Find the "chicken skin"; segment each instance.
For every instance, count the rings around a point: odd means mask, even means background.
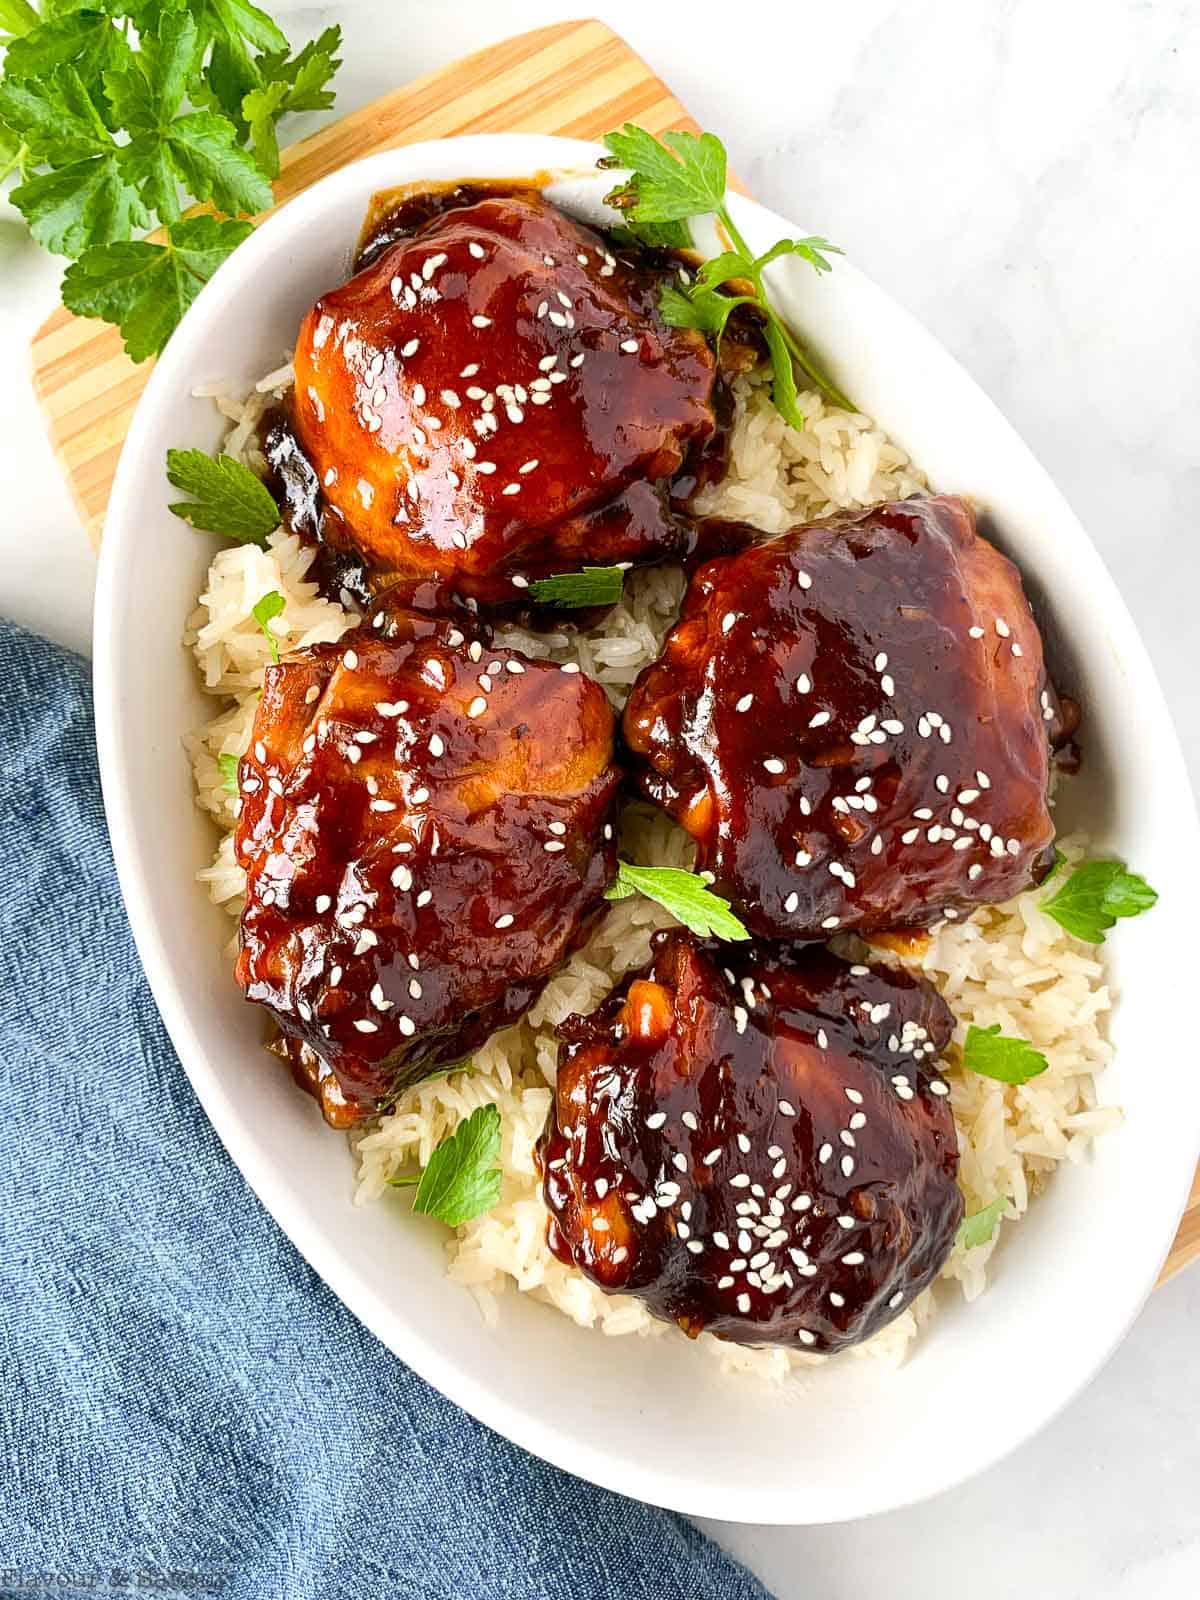
[[[337,643],[308,646],[268,669],[250,748],[240,763],[237,855],[248,876],[237,974],[248,998],[266,1006],[283,1032],[283,1052],[333,1124],[346,1127],[433,1070],[464,1058],[494,1030],[517,1020],[586,932],[616,871],[613,813],[620,774],[612,761],[614,718],[603,690],[583,675],[494,646],[478,621],[386,607]]]
[[[534,191],[480,198],[434,214],[374,254],[349,282],[321,297],[304,319],[296,346],[292,428],[325,498],[320,537],[379,573],[452,582],[457,592],[490,604],[519,605],[531,579],[592,564],[661,560],[686,550],[688,530],[669,505],[669,484],[714,433],[714,356],[699,332],[667,326],[657,308],[665,268],[635,254],[613,255],[601,235],[569,218]]]
[[[739,1343],[769,1343],[831,1353],[879,1332],[932,1281],[950,1252],[964,1209],[956,1178],[959,1149],[946,1086],[933,1067],[954,1029],[949,1009],[928,982],[891,969],[848,965],[823,948],[719,944],[672,931],[658,936],[651,965],[617,989],[592,1015],[566,1019],[555,1100],[539,1148],[551,1250],[607,1291],[637,1295],[657,1318]]]
[[[697,869],[710,872],[751,930],[764,937],[820,941],[834,932],[918,929],[986,903],[1003,902],[1042,878],[1052,865],[1055,828],[1047,802],[1052,744],[1064,729],[1059,704],[1044,667],[1041,639],[1015,567],[976,531],[973,512],[958,498],[917,498],[795,529],[699,568],[660,659],[643,671],[627,703],[623,727],[643,791],[677,818],[698,842]]]

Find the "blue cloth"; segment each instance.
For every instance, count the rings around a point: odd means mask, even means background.
[[[134,1594],[471,1600],[765,1600],[765,1590],[683,1519],[592,1488],[513,1447],[429,1389],[345,1310],[278,1230],[233,1166],[195,1100],[146,988],[119,896],[100,802],[88,670],[79,658],[0,621],[0,1038],[5,1188],[0,1200],[0,1460],[0,1595]]]

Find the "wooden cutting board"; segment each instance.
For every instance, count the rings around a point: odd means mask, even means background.
[[[599,21],[585,20],[543,28],[499,43],[405,86],[333,123],[284,152],[274,197],[280,203],[350,161],[406,143],[467,133],[513,131],[595,138],[631,119],[655,133],[669,127],[697,129],[680,103],[625,42]],[[99,322],[76,318],[60,306],[37,332],[33,341],[33,380],[54,448],[89,538],[97,547],[118,456],[152,363],[136,366],[125,356],[118,331]],[[1200,1173],[1163,1275],[1164,1280],[1200,1254]]]

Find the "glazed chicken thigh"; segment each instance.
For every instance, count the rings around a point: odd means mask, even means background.
[[[615,870],[613,814],[620,773],[612,762],[614,718],[602,689],[583,675],[493,645],[478,622],[384,607],[369,626],[297,652],[268,670],[250,748],[241,761],[237,855],[248,876],[237,974],[248,998],[267,1006],[283,1033],[284,1051],[333,1124],[348,1125],[429,1072],[464,1057],[494,1030],[518,1019],[587,930]]]
[[[1054,826],[1048,804],[1051,749],[1064,724],[1044,667],[1041,640],[1015,567],[976,531],[973,513],[960,499],[923,497],[795,529],[699,568],[660,659],[644,670],[628,700],[623,723],[642,789],[680,821],[698,843],[697,870],[710,871],[752,931],[766,937],[820,941],[838,930],[879,931],[924,927],[982,903],[1002,903],[1045,875],[1053,861]]]
[[[485,198],[443,211],[381,250],[349,282],[321,297],[302,322],[296,349],[292,427],[324,496],[321,536],[378,573],[452,581],[457,592],[493,604],[519,604],[531,578],[594,564],[661,559],[684,551],[687,532],[670,507],[670,480],[713,433],[714,357],[701,334],[664,324],[657,306],[664,269],[636,256],[614,255],[601,237],[531,191]]]
[[[720,945],[676,932],[659,935],[650,968],[628,980],[591,1015],[564,1021],[556,1097],[539,1148],[551,1249],[607,1291],[636,1294],[656,1317],[740,1343],[768,1342],[829,1353],[866,1338],[888,1323],[930,1283],[950,1252],[964,1208],[955,1177],[959,1150],[947,1090],[934,1065],[954,1029],[950,1011],[928,982],[890,969],[848,965],[823,948]]]

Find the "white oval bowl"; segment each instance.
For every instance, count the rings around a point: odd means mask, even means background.
[[[192,1084],[231,1155],[282,1228],[342,1300],[393,1351],[451,1399],[525,1448],[601,1485],[693,1514],[769,1524],[835,1521],[898,1507],[954,1485],[1024,1441],[1083,1387],[1113,1350],[1152,1288],[1180,1214],[1200,1148],[1200,1080],[1179,1030],[1179,998],[1194,983],[1189,924],[1200,898],[1195,807],[1177,741],[1145,651],[1100,558],[1053,484],[994,406],[928,333],[846,262],[821,280],[801,263],[779,263],[773,281],[782,309],[827,357],[839,381],[944,491],[969,493],[990,510],[994,535],[1019,562],[1049,621],[1062,681],[1086,706],[1086,763],[1068,802],[1101,847],[1122,855],[1160,889],[1158,908],[1107,946],[1121,997],[1112,1028],[1117,1062],[1102,1078],[1102,1100],[1123,1106],[1126,1121],[1081,1165],[1064,1167],[993,1260],[989,1291],[969,1308],[951,1295],[902,1368],[844,1358],[782,1390],[722,1376],[709,1355],[675,1338],[611,1342],[515,1291],[502,1297],[499,1327],[487,1329],[470,1295],[444,1276],[444,1231],[387,1203],[355,1208],[349,1148],[262,1050],[261,1014],[242,1001],[224,951],[231,927],[193,879],[213,853],[212,824],[196,810],[182,736],[214,713],[180,637],[218,542],[190,532],[168,512],[167,447],[216,447],[222,429],[211,402],[190,398],[194,384],[221,379],[247,386],[285,357],[308,304],[343,277],[371,193],[410,181],[573,172],[554,192],[571,207],[595,216],[608,183],[591,169],[599,147],[550,137],[486,135],[403,147],[345,168],[284,205],[223,266],[184,318],[147,385],[121,455],[105,529],[96,603],[95,670],[98,734],[108,818],[124,897],[152,991]],[[732,211],[754,249],[804,230],[736,196]]]

